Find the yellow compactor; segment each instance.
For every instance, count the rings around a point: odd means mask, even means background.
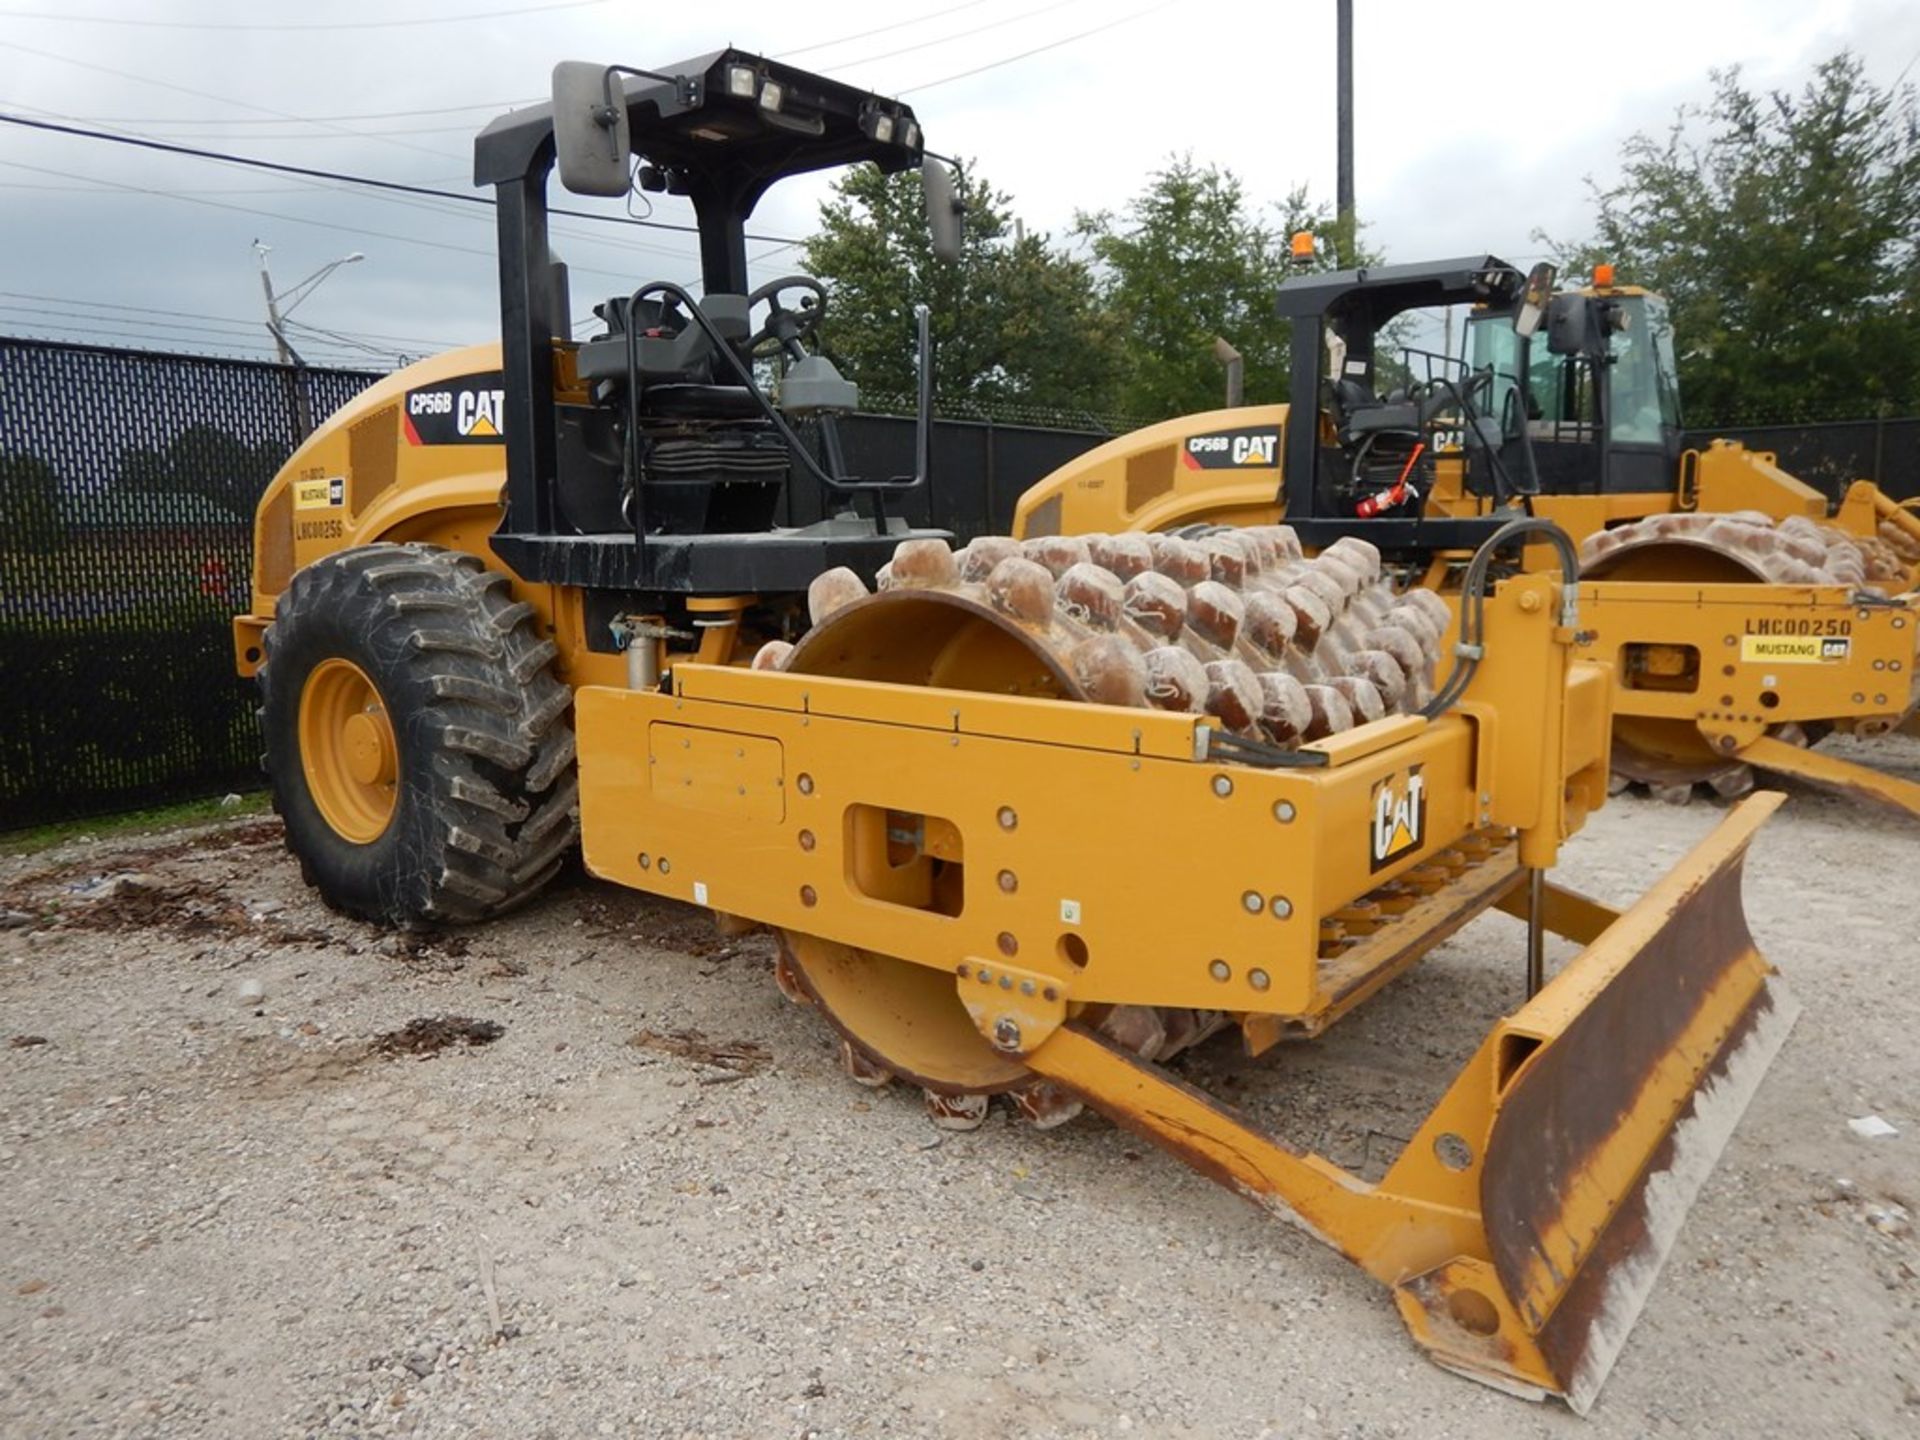
[[[238,667],[259,680],[269,773],[291,850],[328,904],[379,924],[484,920],[533,897],[578,842],[594,875],[775,931],[779,986],[820,1010],[856,1080],[918,1088],[941,1124],[976,1125],[999,1096],[1044,1128],[1090,1105],[1346,1255],[1390,1288],[1415,1338],[1442,1364],[1515,1392],[1588,1406],[1621,1347],[1690,1202],[1792,1022],[1794,1006],[1749,936],[1739,900],[1744,851],[1777,797],[1755,795],[1623,913],[1547,879],[1562,844],[1605,799],[1612,684],[1564,537],[1539,521],[1493,522],[1457,582],[1459,619],[1422,587],[1394,586],[1375,544],[1254,524],[1217,536],[955,537],[901,524],[896,497],[925,484],[928,376],[923,330],[919,464],[911,476],[850,476],[832,425],[857,397],[813,346],[825,292],[803,275],[747,289],[743,223],[779,175],[861,160],[894,170],[926,160],[910,108],[742,51],[728,50],[647,72],[562,65],[551,104],[504,115],[480,135],[475,168],[499,204],[503,341],[413,366],[372,387],[316,431],[267,490],[256,519],[253,600],[233,628]],[[1317,1035],[1489,911],[1511,914],[1514,1000],[1381,1180],[1369,1181],[1263,1130],[1181,1080],[1179,1052],[1225,1034],[1255,1053]],[[546,180],[554,166],[577,192],[623,195],[630,184],[692,196],[700,222],[705,294],[657,280],[599,305],[600,333],[573,341],[564,272],[546,249]],[[790,469],[835,498],[824,520],[776,523]],[[936,248],[952,251],[950,177],[924,164]],[[1544,571],[1495,578],[1495,558],[1514,548],[1547,557]],[[751,362],[778,354],[786,377],[769,397]],[[1549,978],[1547,933],[1583,947]]]
[[[775,644],[752,670],[680,664],[663,691],[586,687],[576,695],[589,869],[616,882],[770,925],[779,937],[779,980],[792,997],[814,1005],[840,1036],[847,1069],[870,1085],[896,1078],[926,1090],[936,1116],[985,1114],[986,1096],[1003,1094],[1042,1126],[1070,1118],[1082,1102],[1340,1251],[1388,1286],[1415,1339],[1441,1364],[1525,1396],[1558,1395],[1584,1411],[1615,1359],[1694,1194],[1792,1022],[1796,1009],[1749,936],[1739,903],[1741,860],[1755,830],[1779,798],[1751,796],[1680,865],[1623,914],[1545,879],[1562,841],[1605,796],[1609,687],[1604,668],[1576,658],[1572,591],[1544,575],[1500,584],[1467,638],[1482,656],[1431,715],[1406,708],[1286,747],[1288,685],[1262,686],[1241,704],[1230,659],[1178,694],[1187,658],[1207,642],[1186,622],[1171,646],[1125,632],[1146,606],[1074,561],[975,554],[861,598],[856,590],[790,649]],[[1282,1040],[1310,1039],[1488,910],[1522,917],[1514,938],[1515,995],[1541,981],[1541,937],[1550,930],[1585,946],[1489,1033],[1378,1184],[1256,1126],[1166,1066],[1179,1051],[1221,1030],[1258,1055]],[[1260,575],[1243,583],[1248,615],[1264,592]],[[1088,590],[1129,596],[1104,611]]]
[[[1724,439],[1693,447],[1682,439],[1671,324],[1662,298],[1601,273],[1598,284],[1550,297],[1551,273],[1535,274],[1531,291],[1517,270],[1492,256],[1300,277],[1281,286],[1281,310],[1294,321],[1291,403],[1196,414],[1125,435],[1067,465],[1022,497],[1013,529],[1024,536],[1288,520],[1313,548],[1340,534],[1363,534],[1442,592],[1488,526],[1520,512],[1549,517],[1582,544],[1584,653],[1609,661],[1615,677],[1614,773],[1676,800],[1702,782],[1729,796],[1751,789],[1754,769],[1794,776],[1920,815],[1920,781],[1817,749],[1829,734],[1920,733],[1920,513],[1860,480],[1834,501],[1781,469],[1776,457]],[[1391,324],[1444,305],[1471,305],[1464,362],[1401,346],[1396,359],[1375,338]],[[1529,308],[1541,332],[1512,324]]]

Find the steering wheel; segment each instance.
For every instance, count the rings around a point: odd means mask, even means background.
[[[1416,404],[1423,428],[1455,404],[1461,408],[1463,424],[1471,415],[1484,414],[1481,403],[1488,396],[1495,375],[1491,367],[1469,372],[1459,383],[1443,378],[1411,385],[1407,396]]]
[[[802,357],[801,341],[813,342],[827,305],[827,294],[821,283],[812,277],[795,274],[772,280],[754,290],[748,297],[749,312],[764,301],[769,307],[767,320],[747,341],[748,352],[755,358],[765,358],[784,353],[795,360]],[[789,289],[805,292],[799,307],[790,309],[781,303],[781,294]]]

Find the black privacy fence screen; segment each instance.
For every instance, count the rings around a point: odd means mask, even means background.
[[[324,416],[378,377],[371,374],[287,369],[269,364],[0,338],[0,830],[213,795],[261,783],[250,691],[233,673],[230,619],[247,604],[253,508],[259,495],[297,443],[301,410]]]
[[[1757,420],[1746,417],[1731,417],[1723,424],[1690,421],[1687,442],[1703,446],[1714,436],[1739,441],[1752,450],[1775,453],[1782,468],[1836,501],[1854,480],[1872,480],[1897,501],[1920,497],[1920,417],[1883,415],[1871,418],[1821,421]]]
[[[252,517],[258,497],[298,443],[304,415],[320,421],[381,375],[0,337],[0,832],[258,788],[262,782],[252,686],[234,675],[230,621],[248,602]],[[946,458],[930,487],[901,508],[906,518],[975,534],[1009,525],[1018,493],[1049,470],[1100,442],[1108,433],[1086,416],[1021,415],[1022,422],[1057,419],[1059,426],[972,419],[939,422],[937,450]],[[855,415],[842,422],[850,466],[858,473],[912,473],[914,422],[893,415]],[[780,523],[804,524],[820,515],[824,498],[810,482],[793,486]]]
[[[323,419],[380,375],[0,337],[0,832],[216,795],[261,785],[252,687],[233,673],[230,619],[247,604],[252,516],[258,497],[296,445],[306,416]],[[1053,469],[1136,422],[1105,415],[1005,411],[944,418],[937,425],[932,482],[895,509],[900,518],[970,536],[1008,529],[1020,492]],[[1786,468],[1835,495],[1852,477],[1877,478],[1898,497],[1920,494],[1920,417],[1727,427],[1716,431],[1778,453]],[[841,422],[848,467],[859,476],[911,474],[914,422],[898,414],[860,414]],[[778,517],[781,524],[808,524],[831,503],[814,481],[795,476]]]

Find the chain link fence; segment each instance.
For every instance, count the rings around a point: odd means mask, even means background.
[[[0,337],[0,682],[0,831],[220,794],[261,782],[251,689],[233,675],[229,623],[248,600],[252,516],[257,499],[297,443],[303,414],[324,418],[379,375]],[[900,505],[901,517],[966,536],[1008,529],[1015,500],[1034,480],[1136,422],[1127,417],[999,411],[938,422],[933,483]],[[1835,494],[1853,477],[1877,478],[1896,496],[1920,495],[1920,417],[1882,417],[1865,421],[1701,428],[1777,452],[1786,468]],[[862,476],[912,473],[914,422],[897,415],[859,415],[842,422],[849,469]],[[811,480],[795,480],[783,504],[781,523],[802,524],[819,516],[825,499]]]

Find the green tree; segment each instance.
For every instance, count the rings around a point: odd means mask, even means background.
[[[61,488],[57,473],[45,461],[27,454],[0,455],[0,548],[22,553],[43,553],[57,548],[65,540],[60,498]]]
[[[270,442],[252,446],[216,426],[194,423],[170,439],[163,448],[130,450],[123,459],[117,482],[126,490],[198,495],[241,518],[251,519],[262,492],[286,458],[287,448]]]
[[[1021,406],[1070,411],[1099,411],[1107,406],[1113,341],[1095,304],[1087,265],[1057,250],[1046,235],[1020,232],[1010,217],[1010,200],[968,167],[962,191],[966,206],[962,257],[957,264],[942,263],[932,254],[919,179],[913,171],[886,176],[874,166],[858,166],[842,174],[804,251],[806,268],[829,288],[831,302],[822,334],[828,351],[872,401],[912,395],[915,304],[927,303],[936,344],[936,396],[949,408]]]
[[[1275,312],[1275,292],[1289,271],[1287,238],[1296,230],[1329,230],[1330,213],[1311,204],[1303,187],[1289,195],[1269,221],[1255,211],[1235,174],[1184,155],[1170,158],[1119,216],[1107,211],[1079,215],[1075,232],[1087,242],[1096,261],[1100,301],[1126,342],[1118,363],[1115,407],[1131,414],[1158,418],[1221,405],[1224,379],[1212,345],[1217,335],[1235,346],[1246,360],[1246,401],[1258,404],[1286,398],[1287,327]]]
[[[1615,262],[1620,279],[1664,292],[1672,303],[1683,393],[1690,419],[1855,417],[1885,404],[1920,405],[1920,120],[1912,88],[1882,89],[1865,79],[1860,58],[1845,51],[1823,63],[1798,96],[1777,91],[1759,96],[1742,86],[1738,70],[1712,72],[1713,97],[1705,106],[1683,106],[1663,138],[1637,133],[1625,144],[1621,177],[1608,187],[1589,181],[1599,210],[1591,243],[1558,247],[1567,267],[1582,274],[1596,259]]]

